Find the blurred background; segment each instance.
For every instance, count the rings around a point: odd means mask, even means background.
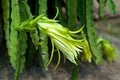
[[[94,6],[93,11],[94,15],[95,25],[97,31],[95,32],[97,33],[105,38],[109,39],[114,46],[118,49],[119,52],[120,48],[120,0],[114,0],[114,1],[116,5],[116,12],[113,16],[110,12],[107,6],[106,5],[104,12],[105,10],[105,16],[104,18],[100,18],[99,15],[99,7],[98,3],[94,0]],[[79,80],[120,80],[120,58],[118,58],[118,60],[112,63],[106,62],[104,64],[96,66],[93,64],[81,63],[79,73]],[[44,75],[44,74],[40,68],[35,62],[34,65],[30,68],[29,72],[28,70],[26,70],[21,74],[20,75],[20,80],[70,80],[70,76],[71,74],[69,66],[70,63],[68,63],[60,65],[56,71],[53,71],[53,69],[55,65],[53,64],[52,63],[49,67],[49,69],[46,73],[48,74],[46,75]],[[8,54],[7,56],[6,51],[7,49],[5,48],[3,28],[0,22],[0,54],[5,56],[0,57],[0,60],[3,60],[3,62],[0,62],[0,80],[12,80],[14,75],[13,74],[14,70],[13,72],[12,66],[11,68],[8,58]],[[1,8],[0,11],[2,11]],[[1,21],[1,17],[0,18]],[[1,13],[0,15],[1,16]]]

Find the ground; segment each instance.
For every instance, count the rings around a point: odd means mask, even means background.
[[[80,67],[79,74],[79,79],[77,80],[120,80],[120,55],[117,60],[111,63],[110,63],[106,61],[102,64],[97,66],[97,65],[86,63],[80,63],[79,69]],[[36,66],[36,64],[32,66],[29,70],[24,70],[24,71],[20,76],[19,80],[70,80],[70,64],[68,63],[64,64],[61,64],[55,72],[53,69],[55,65],[53,64],[52,63],[49,67],[49,70],[47,72],[43,72],[40,67],[41,66]],[[111,42],[116,48],[116,49],[120,50],[120,30],[119,24],[120,26],[120,19],[119,17],[115,18],[117,17],[113,18],[112,18],[101,20],[96,21],[95,27],[96,27],[98,34],[102,35],[106,38],[110,38]],[[10,65],[6,51],[3,51],[4,54],[1,54],[5,56],[0,57],[0,61],[3,61],[1,62],[0,63],[0,80],[13,80],[13,76],[14,71]],[[4,50],[3,47],[2,47],[0,51]]]

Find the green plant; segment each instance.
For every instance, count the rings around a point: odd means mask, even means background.
[[[97,41],[97,42],[99,45],[99,47],[102,51],[103,57],[104,57],[109,61],[111,62],[117,59],[118,55],[119,54],[115,54],[117,53],[114,47],[111,45],[109,40],[106,40],[101,37],[99,37]]]
[[[59,64],[61,59],[60,59],[61,52],[72,64],[71,66],[73,67],[72,72],[71,80],[77,80],[79,68],[78,66],[80,61],[82,62],[83,61],[94,62],[97,64],[101,63],[104,59],[103,56],[110,61],[115,59],[116,58],[116,54],[114,54],[114,50],[112,46],[110,46],[108,42],[102,39],[97,42],[97,38],[95,35],[94,21],[92,15],[93,17],[92,10],[93,0],[65,0],[34,0],[35,1],[29,0],[2,0],[3,15],[4,23],[4,29],[5,33],[6,45],[8,49],[8,54],[10,57],[10,62],[15,71],[15,73],[14,80],[18,80],[19,74],[25,69],[25,63],[28,69],[31,65],[34,55],[37,55],[40,63],[43,70],[48,70],[48,66],[51,62],[52,61],[55,49],[58,53],[58,61],[55,67],[55,69],[57,68]],[[115,13],[115,6],[112,0],[107,0],[107,2],[112,13]],[[104,9],[103,11],[104,5],[104,1],[102,0],[99,2],[100,6],[100,16],[103,17],[104,15]],[[50,38],[52,46],[51,55],[50,54],[49,56],[48,47],[48,37]],[[98,47],[97,49],[98,46],[99,45],[104,52],[103,55]],[[80,26],[84,26],[78,29],[77,25]],[[55,5],[57,8],[57,13],[55,7]],[[80,22],[80,25],[78,25],[78,22]],[[110,50],[112,53],[108,51]],[[109,54],[106,53],[107,52],[109,52]]]

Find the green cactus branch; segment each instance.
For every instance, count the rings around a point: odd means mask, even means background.
[[[115,60],[116,60],[117,56],[115,48],[111,45],[109,41],[102,38],[97,38],[96,34],[95,36],[95,31],[93,15],[92,8],[93,10],[93,0],[32,0],[34,1],[28,0],[2,0],[1,6],[3,10],[4,30],[5,32],[6,46],[8,49],[8,53],[10,60],[11,65],[15,71],[14,78],[14,80],[18,80],[19,78],[19,74],[23,72],[24,68],[30,68],[31,65],[34,60],[34,57],[39,59],[39,63],[43,71],[50,69],[48,67],[50,63],[52,63],[54,56],[57,52],[57,58],[55,58],[57,62],[55,69],[60,65],[61,59],[61,53],[64,57],[64,59],[68,59],[68,60],[71,64],[72,69],[71,80],[78,80],[79,68],[79,62],[90,62],[88,63],[94,62],[97,64],[101,63],[104,59],[109,61],[111,62]],[[112,14],[116,13],[115,12],[115,7],[114,1],[110,0],[105,1],[103,0],[99,0],[99,8],[100,16],[103,17],[104,15],[104,9],[105,5],[107,3],[109,8]],[[48,45],[49,40],[51,41],[52,49],[49,49],[50,45]],[[56,9],[54,8],[57,7]],[[77,27],[80,26],[82,27]]]

